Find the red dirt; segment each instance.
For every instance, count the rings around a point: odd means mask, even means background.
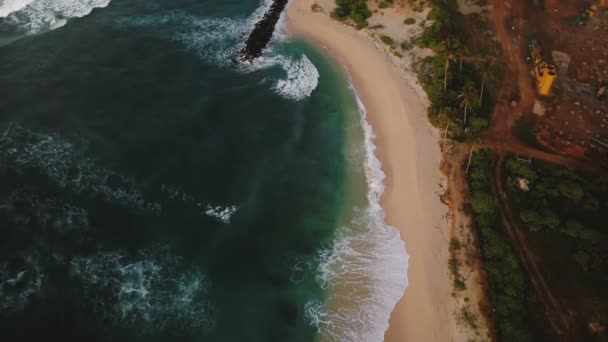
[[[541,272],[537,258],[530,249],[524,235],[513,216],[513,212],[509,206],[502,182],[503,161],[508,153],[515,153],[557,164],[593,172],[601,170],[599,166],[593,163],[578,150],[565,150],[575,155],[573,157],[548,153],[523,144],[514,136],[512,128],[514,123],[526,113],[531,112],[536,96],[536,92],[530,72],[530,68],[524,61],[528,39],[532,37],[542,40],[544,48],[550,48],[555,44],[550,38],[557,31],[553,25],[543,26],[542,22],[544,14],[542,10],[533,7],[525,0],[515,0],[508,2],[501,0],[494,0],[490,18],[495,24],[496,36],[503,49],[503,61],[505,69],[505,75],[498,93],[498,98],[492,117],[491,127],[483,141],[499,156],[494,173],[494,188],[499,198],[501,213],[507,235],[510,239],[530,280],[531,286],[541,304],[545,317],[555,334],[557,340],[570,341],[574,335],[574,324]],[[547,142],[560,141],[550,134],[543,136]],[[557,43],[563,39],[558,33]]]

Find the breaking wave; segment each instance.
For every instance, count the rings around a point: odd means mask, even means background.
[[[212,327],[211,308],[207,297],[208,281],[201,273],[194,271],[185,272],[178,269],[180,259],[165,252],[158,253],[145,250],[134,256],[130,256],[124,251],[105,252],[88,257],[76,257],[71,262],[72,276],[82,282],[86,297],[99,314],[119,324],[135,325],[145,333],[151,333],[170,328],[174,331],[178,329],[182,332],[189,332],[195,329],[208,329]]]
[[[361,125],[365,134],[365,152],[363,161],[368,188],[367,200],[368,206],[364,208],[355,208],[353,216],[348,225],[339,228],[335,239],[331,247],[319,251],[320,264],[317,273],[317,280],[322,287],[329,290],[329,296],[324,302],[314,301],[307,303],[305,309],[311,324],[318,328],[322,339],[329,341],[350,341],[354,342],[383,340],[391,312],[407,287],[407,268],[408,256],[398,230],[386,224],[384,211],[380,204],[380,198],[384,190],[385,175],[380,162],[375,155],[374,134],[372,127],[366,122],[366,110],[355,91],[360,114]]]
[[[24,34],[34,34],[58,28],[66,24],[70,18],[83,17],[89,14],[93,9],[106,7],[112,0],[5,0],[0,3],[0,25],[12,27],[20,31]]]
[[[289,59],[281,63],[281,67],[287,72],[287,79],[277,81],[274,88],[282,96],[289,99],[300,100],[310,96],[318,84],[319,74],[313,63],[304,54],[299,60]]]
[[[192,50],[197,52],[203,60],[222,66],[235,66],[233,59],[242,48],[247,35],[271,4],[271,0],[265,0],[257,10],[250,16],[244,19],[220,18],[195,18],[189,17],[189,28],[184,32],[177,34],[176,38]],[[273,44],[287,39],[285,32],[283,13],[269,45],[264,51],[261,57],[250,63],[237,64],[237,68],[243,72],[251,72],[274,67],[280,67],[286,74],[285,78],[273,80],[273,90],[279,95],[285,98],[298,101],[310,96],[318,84],[319,72],[306,55],[294,56],[288,55],[273,48]]]

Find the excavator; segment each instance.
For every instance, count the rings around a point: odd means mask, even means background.
[[[574,25],[579,27],[584,25],[590,18],[594,18],[599,10],[608,8],[608,0],[597,0],[592,2],[582,15],[576,17],[575,20]]]
[[[528,47],[530,55],[525,60],[533,65],[534,76],[536,81],[537,91],[540,96],[547,96],[551,95],[552,86],[557,76],[557,71],[555,65],[549,64],[542,60],[541,52],[542,52],[540,45],[536,40],[531,40]]]

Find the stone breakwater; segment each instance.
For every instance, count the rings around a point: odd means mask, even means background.
[[[244,46],[239,53],[238,60],[241,61],[251,61],[260,56],[263,50],[269,42],[273,34],[278,21],[289,0],[275,0],[259,22],[258,21],[246,41]]]

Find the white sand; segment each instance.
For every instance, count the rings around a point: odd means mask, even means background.
[[[438,192],[442,177],[439,169],[440,153],[437,135],[426,119],[426,101],[419,88],[403,68],[396,65],[388,54],[377,46],[367,33],[359,31],[330,19],[327,10],[323,13],[313,13],[310,8],[312,0],[292,0],[287,16],[290,34],[307,39],[324,48],[341,64],[345,66],[368,111],[368,116],[377,136],[378,155],[387,176],[386,187],[382,200],[387,216],[387,222],[399,229],[410,257],[408,271],[409,286],[392,314],[389,329],[385,336],[385,341],[454,341],[455,325],[451,299],[451,285],[448,275],[448,228],[445,218],[448,208],[440,202]]]

